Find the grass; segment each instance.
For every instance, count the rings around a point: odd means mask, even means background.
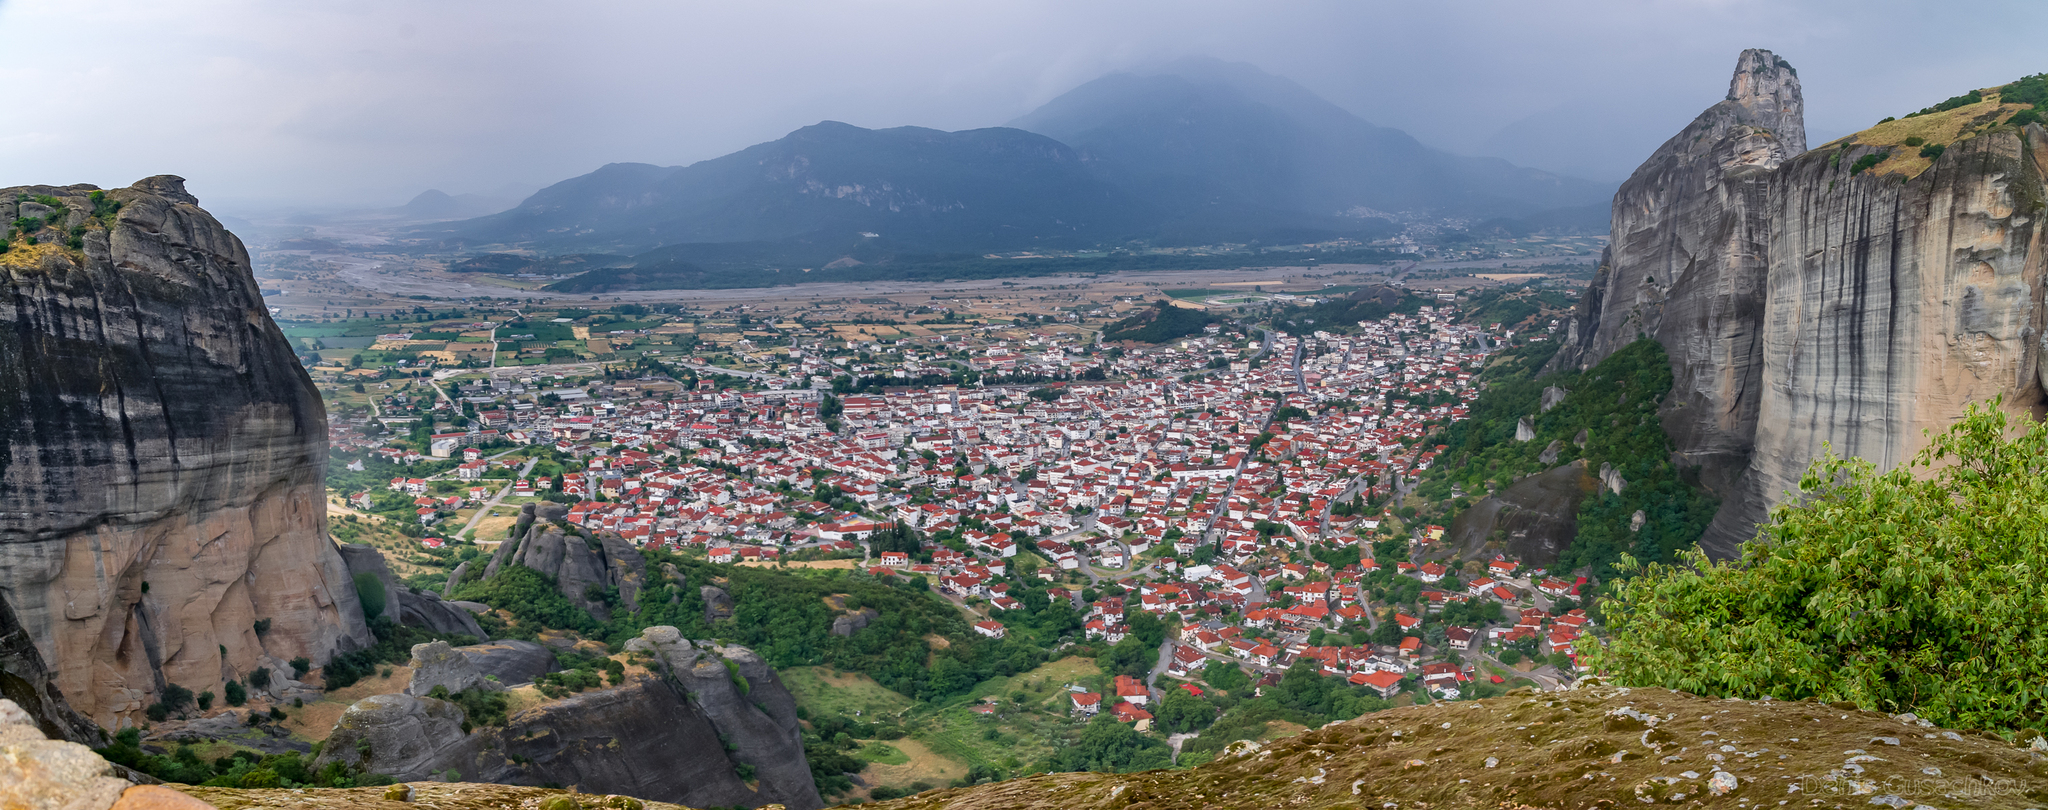
[[[871,741],[856,753],[857,757],[868,762],[885,765],[903,765],[911,762],[910,757],[900,749],[887,743],[879,741]]]
[[[1840,140],[1824,145],[1819,149],[1829,149],[1845,143],[1864,146],[1891,147],[1891,157],[1866,171],[1871,173],[1903,175],[1914,178],[1932,166],[1932,160],[1919,156],[1919,147],[1903,145],[1908,138],[1918,138],[1926,143],[1948,145],[1972,137],[1980,131],[1979,119],[1996,115],[1990,123],[2002,122],[2027,107],[2019,104],[2001,104],[1995,92],[1986,92],[1984,101],[1941,112],[1884,122]]]
[[[867,675],[856,673],[840,673],[825,667],[812,666],[787,669],[778,673],[786,687],[800,705],[813,716],[871,717],[880,714],[895,714],[916,705],[914,700],[884,688]]]

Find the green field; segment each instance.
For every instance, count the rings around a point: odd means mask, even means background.
[[[824,667],[799,667],[779,671],[779,675],[800,706],[805,707],[812,716],[835,715],[870,718],[882,714],[896,714],[912,707],[915,701],[883,687],[867,676],[855,673],[838,673]]]

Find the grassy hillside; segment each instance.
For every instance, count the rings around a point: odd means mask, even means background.
[[[1646,560],[1666,561],[1698,542],[1718,503],[1670,462],[1672,447],[1657,417],[1657,408],[1673,383],[1666,354],[1658,343],[1644,338],[1624,348],[1583,373],[1534,374],[1545,356],[1555,351],[1554,344],[1541,343],[1504,353],[1486,373],[1487,390],[1472,404],[1470,418],[1446,428],[1435,441],[1449,447],[1425,476],[1417,492],[1445,521],[1479,497],[1529,475],[1584,457],[1591,471],[1611,464],[1627,483],[1619,496],[1604,489],[1580,504],[1577,537],[1558,559],[1559,571],[1590,567],[1596,577],[1610,577],[1623,552]],[[1570,392],[1548,412],[1541,411],[1542,391],[1552,385]],[[1536,438],[1528,441],[1515,441],[1517,422],[1531,416]],[[1561,444],[1559,457],[1549,465],[1538,457],[1554,441]],[[1640,509],[1647,519],[1641,530],[1630,531],[1632,515]],[[1584,432],[1584,447],[1574,442]]]
[[[1127,341],[1159,344],[1202,333],[1203,328],[1220,320],[1216,315],[1200,310],[1176,306],[1162,299],[1151,307],[1106,326],[1101,338],[1106,342]]]
[[[1427,807],[1436,810],[1499,810],[1507,808],[1635,807],[1643,804],[1730,807],[1776,806],[1789,797],[1799,806],[1853,807],[1930,805],[2002,809],[2036,807],[2048,793],[2048,777],[2028,752],[1991,737],[1937,734],[1881,714],[1818,704],[1711,699],[1658,689],[1627,690],[1595,685],[1560,695],[1526,693],[1485,700],[1398,708],[1256,747],[1236,746],[1217,760],[1189,771],[1055,774],[967,788],[931,792],[877,805],[894,810],[1033,810],[1037,808],[1126,807],[1168,810],[1207,808],[1332,808]]]
[[[1845,153],[1853,147],[1876,147],[1883,151],[1856,159],[1851,171],[1915,177],[1929,168],[1953,144],[1979,135],[1997,126],[2048,123],[2048,74],[2036,74],[2001,86],[1974,90],[1898,118],[1886,118],[1875,126],[1817,148]]]

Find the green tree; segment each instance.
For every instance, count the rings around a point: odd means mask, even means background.
[[[2028,421],[2017,427],[1994,405],[1977,406],[1906,465],[1881,474],[1867,461],[1824,455],[1803,476],[1799,502],[1780,507],[1736,561],[1717,563],[1690,551],[1675,565],[1623,563],[1631,579],[1610,585],[1611,597],[1602,604],[1613,641],[1591,652],[1597,666],[1625,684],[1658,686],[1717,696],[1848,701],[1870,710],[1916,713],[1943,726],[1996,730],[2040,728],[2048,711],[2048,689],[2039,674],[2048,670],[2048,581],[2037,573],[2048,548],[2048,426]]]
[[[1170,734],[1197,731],[1207,727],[1216,717],[1215,707],[1204,699],[1196,697],[1183,689],[1171,688],[1155,712],[1155,718],[1161,728]]]

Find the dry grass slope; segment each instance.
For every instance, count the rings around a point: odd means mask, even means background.
[[[1267,744],[1262,749],[1241,743],[1215,762],[1189,771],[1158,771],[1136,774],[1056,774],[962,789],[934,791],[876,805],[897,810],[1135,809],[1428,807],[1433,808],[1595,808],[1643,804],[1724,807],[1868,807],[1880,805],[1991,808],[2041,807],[2048,799],[2048,757],[1993,738],[1920,727],[1884,715],[1811,703],[1771,703],[1710,699],[1653,689],[1627,690],[1597,686],[1565,693],[1520,693],[1497,699],[1394,709]],[[1735,776],[1734,788],[1718,795],[1711,787],[1719,770]]]

